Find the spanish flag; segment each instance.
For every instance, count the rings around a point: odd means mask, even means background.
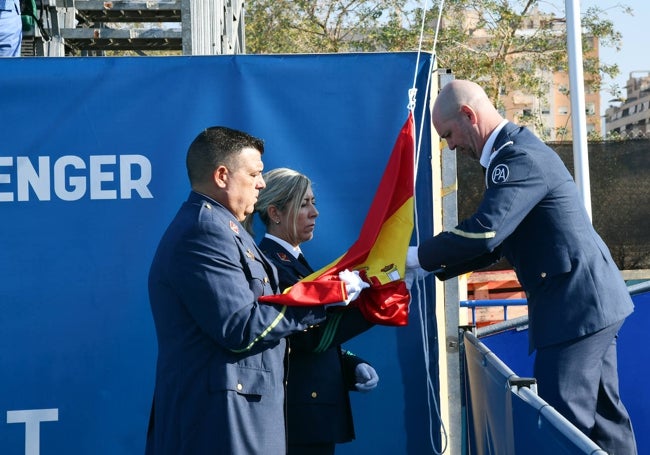
[[[399,134],[376,193],[357,240],[344,254],[333,262],[303,279],[280,294],[260,297],[261,302],[289,305],[319,305],[340,302],[346,298],[345,284],[339,279],[338,274],[345,269],[358,271],[363,280],[370,284],[350,306],[358,306],[365,318],[376,324],[396,326],[406,325],[408,321],[409,292],[404,281],[406,256],[413,229],[414,156],[415,145],[413,116],[410,111],[408,117]]]

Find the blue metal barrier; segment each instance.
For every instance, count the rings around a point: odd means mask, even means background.
[[[501,306],[504,312],[504,320],[508,320],[508,306],[523,306],[527,305],[527,299],[484,299],[482,300],[464,300],[459,302],[461,307],[470,308],[472,315],[472,322],[476,321],[476,308],[483,307],[490,307]]]
[[[503,429],[497,430],[492,427],[499,424],[496,419],[486,419],[496,411],[474,417],[478,403],[472,403],[472,398],[494,393],[501,396],[507,380],[511,382],[515,377],[533,375],[534,354],[528,355],[527,329],[528,315],[475,329],[473,333],[465,332],[473,342],[461,348],[461,354],[479,355],[471,352],[478,350],[480,357],[464,360],[467,364],[461,381],[478,381],[480,385],[466,386],[466,405],[468,426],[467,435],[473,432],[472,423],[491,429],[492,435],[508,433]],[[638,450],[640,454],[650,453],[650,434],[644,431],[650,422],[650,391],[646,386],[650,356],[646,350],[638,348],[639,342],[647,337],[647,323],[650,319],[650,280],[627,287],[635,304],[635,311],[624,323],[618,336],[618,360],[620,393],[631,417],[635,430]],[[563,453],[606,453],[599,449],[595,452],[567,452],[560,450],[569,438],[576,445],[574,432],[578,432],[580,439],[584,439],[581,433],[541,399],[532,391],[521,388],[508,404],[512,409],[499,411],[502,415],[511,416],[515,422],[513,430],[516,453],[536,454]],[[512,302],[517,305],[525,304],[525,300],[477,300],[460,302],[462,307],[506,306]],[[497,368],[506,372],[496,380],[492,372],[497,366],[488,366],[494,358],[498,359]],[[490,399],[491,406],[500,400]],[[477,344],[480,348],[472,348],[472,343]],[[479,398],[479,405],[487,399]],[[482,451],[468,451],[473,455]],[[521,441],[516,435],[523,434]],[[582,449],[589,450],[589,444]],[[474,394],[468,395],[472,389]]]
[[[533,455],[562,454],[579,454],[606,455],[605,451],[600,448],[560,414],[543,400],[532,390],[522,386],[512,396],[513,432],[515,436],[515,452],[519,454]]]
[[[638,283],[627,287],[630,293],[633,297],[637,295],[639,295],[645,292],[650,292],[650,281],[646,281],[644,282]]]
[[[540,455],[561,453],[569,455],[588,454],[596,455],[607,454],[536,394],[536,386],[534,378],[520,378],[471,332],[465,331],[461,340],[464,366],[467,376],[462,379],[467,413],[466,447],[469,455],[497,454],[502,455],[520,454],[533,455]]]

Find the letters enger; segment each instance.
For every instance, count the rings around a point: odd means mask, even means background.
[[[88,195],[90,199],[131,199],[134,193],[141,198],[153,198],[148,186],[151,180],[151,163],[144,155],[92,155],[84,158],[72,155],[61,156],[53,162],[49,156],[41,156],[34,158],[23,156],[12,157],[0,156],[0,202],[29,201],[31,197],[42,202],[52,200],[52,192],[59,200],[76,201]]]

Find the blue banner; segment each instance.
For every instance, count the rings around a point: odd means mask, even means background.
[[[356,240],[398,133],[407,115],[408,94],[415,77],[417,92],[416,123],[423,145],[417,190],[422,232],[431,233],[430,136],[428,116],[419,130],[431,55],[397,54],[111,58],[28,58],[0,59],[0,86],[3,90],[0,153],[0,235],[3,257],[0,267],[0,357],[0,451],[4,454],[143,454],[154,380],[156,341],[147,295],[147,271],[161,235],[189,191],[184,159],[189,144],[201,129],[218,124],[242,130],[265,139],[265,169],[286,165],[312,177],[320,214],[315,239],[303,246],[314,268],[334,260]],[[345,346],[371,362],[380,375],[380,386],[370,394],[352,396],[357,440],[339,447],[337,453],[419,454],[431,450],[430,431],[439,440],[438,419],[426,402],[426,365],[416,307],[407,328],[376,327]],[[429,295],[426,319],[433,325],[433,295]],[[429,363],[437,366],[437,354],[432,347]],[[437,370],[430,372],[437,387]]]

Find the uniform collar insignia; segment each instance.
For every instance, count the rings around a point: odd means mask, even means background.
[[[230,229],[236,234],[239,235],[239,228],[236,223],[231,220],[229,222]]]
[[[277,255],[280,260],[284,262],[290,262],[290,260],[286,253],[280,252],[278,252]]]
[[[246,251],[246,255],[250,260],[254,260],[255,259],[255,255],[254,254],[249,247]]]

